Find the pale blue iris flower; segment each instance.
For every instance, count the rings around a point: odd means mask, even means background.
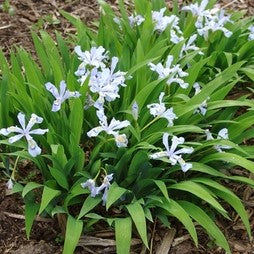
[[[192,35],[189,39],[183,46],[180,53],[180,58],[184,56],[183,55],[188,53],[190,51],[199,51],[198,54],[203,55],[205,54],[199,50],[201,49],[194,44],[194,43],[197,38],[197,34],[193,34],[195,35]]]
[[[192,12],[193,16],[197,16],[197,20],[195,24],[198,33],[206,39],[208,38],[209,33],[210,29],[213,32],[218,31],[222,31],[226,37],[230,37],[233,33],[223,26],[227,23],[232,23],[232,22],[229,15],[225,15],[225,11],[218,8],[208,9],[206,9],[207,6],[209,1],[207,0],[202,0],[199,6],[199,3],[191,4],[188,6],[183,7],[182,10]]]
[[[175,65],[171,64],[173,63],[173,56],[171,55],[169,55],[166,62],[165,67],[161,64],[163,63],[159,63],[156,65],[152,63],[150,63],[148,64],[151,70],[157,72],[159,76],[159,78],[164,78],[162,79],[169,77],[167,81],[165,82],[169,85],[173,83],[177,83],[178,84],[184,89],[186,89],[187,88],[189,84],[185,82],[182,78],[188,76],[189,74],[183,71],[179,64]]]
[[[103,68],[101,71],[95,68],[91,71],[91,76],[89,82],[89,86],[92,93],[98,93],[99,97],[96,101],[94,105],[97,109],[103,107],[105,100],[109,102],[114,101],[115,99],[121,97],[119,96],[119,92],[120,86],[126,87],[125,81],[125,77],[126,73],[121,71],[119,71],[115,72],[116,67],[118,62],[118,58],[113,56],[110,68]]]
[[[219,140],[223,139],[221,140],[227,140],[229,139],[228,130],[227,128],[222,128],[224,129],[221,129],[218,133],[217,139]],[[226,150],[231,149],[231,147],[226,145],[216,145],[215,144],[214,149],[221,153],[221,152],[225,152],[222,150]],[[213,137],[211,132],[207,129],[205,131],[206,136],[206,140],[214,140],[214,137]]]
[[[91,51],[82,51],[80,46],[76,46],[74,50],[75,52],[78,56],[80,61],[82,61],[82,62],[78,69],[84,69],[87,65],[93,67],[100,68],[98,67],[105,68],[105,64],[104,61],[108,59],[108,52],[101,46],[97,47],[99,48],[93,47],[89,50]]]
[[[250,31],[248,39],[248,40],[252,41],[250,40],[254,40],[254,25],[251,26],[247,29]]]
[[[110,182],[111,181],[113,180],[113,174],[110,174],[105,176],[101,185],[100,186],[96,186],[95,180],[91,179],[89,179],[84,183],[81,184],[82,189],[83,188],[87,188],[89,189],[91,193],[91,197],[95,197],[103,192],[102,201],[103,201],[103,205],[105,205],[107,200],[108,192],[110,185],[111,185]]]
[[[168,133],[164,133],[163,138],[163,143],[167,151],[163,151],[155,153],[150,155],[150,158],[156,160],[163,160],[168,162],[172,165],[176,165],[178,163],[180,166],[183,172],[186,172],[193,167],[191,163],[187,163],[183,160],[182,155],[185,154],[189,154],[193,153],[194,149],[191,147],[182,148],[178,150],[176,150],[178,146],[179,145],[183,144],[185,140],[183,137],[179,137],[173,136],[171,142],[171,147],[169,147],[169,145],[168,141],[169,135]]]
[[[61,81],[60,84],[60,90],[57,89],[56,86],[49,82],[45,84],[46,89],[55,97],[55,99],[53,103],[51,111],[55,112],[59,111],[63,102],[68,99],[73,97],[76,98],[81,96],[81,95],[78,91],[72,92],[67,89],[66,90],[66,85],[65,81]]]
[[[166,109],[165,105],[166,104],[162,102],[165,94],[166,93],[162,92],[159,97],[159,103],[153,103],[146,106],[150,109],[150,114],[154,116],[154,117],[158,117],[167,119],[168,123],[168,126],[173,126],[173,120],[177,119],[177,117],[173,111],[173,108]]]
[[[47,131],[48,133],[48,129],[37,129],[31,130],[34,125],[37,124],[42,123],[43,119],[35,114],[32,114],[27,126],[26,125],[25,120],[25,116],[23,113],[19,113],[18,116],[18,120],[21,126],[21,128],[17,127],[18,126],[13,126],[6,128],[1,129],[0,132],[1,135],[7,136],[12,133],[18,133],[17,135],[10,137],[8,141],[9,143],[13,143],[19,140],[23,137],[25,137],[28,143],[28,150],[29,154],[33,157],[35,157],[40,154],[41,154],[41,149],[34,140],[32,136],[30,136],[34,134],[37,135],[44,135]]]
[[[136,101],[135,101],[132,106],[131,111],[132,111],[132,115],[135,121],[137,121],[139,113],[139,107]]]
[[[99,48],[93,47],[89,50],[91,51],[82,51],[80,46],[76,46],[74,49],[75,53],[78,55],[78,59],[82,62],[75,73],[75,75],[79,77],[78,81],[79,81],[82,86],[84,82],[85,82],[87,78],[91,73],[91,69],[94,68],[104,68],[106,67],[105,63],[108,59],[108,51],[107,51],[101,46],[97,47]]]
[[[128,17],[130,25],[133,29],[134,26],[140,26],[145,20],[145,18],[143,16],[139,15],[133,15],[132,13],[132,15]]]
[[[108,123],[107,118],[105,115],[104,110],[103,108],[99,108],[101,109],[97,110],[97,116],[99,120],[99,126],[92,129],[88,132],[87,131],[87,136],[90,137],[95,137],[99,135],[102,131],[105,131],[107,134],[112,135],[114,136],[117,147],[126,147],[128,143],[128,142],[127,138],[125,134],[119,134],[119,130],[126,127],[130,125],[130,122],[126,120],[124,121],[120,121],[113,118],[109,124]]]
[[[199,113],[204,116],[206,114],[207,110],[207,100],[208,100],[211,98],[209,97],[201,103],[194,112],[195,113]],[[193,87],[195,90],[195,94],[196,96],[199,92],[200,94],[201,89],[199,83],[195,82],[197,83],[194,83]]]
[[[155,27],[154,28],[155,31],[162,32],[166,30],[166,29],[169,25],[171,26],[170,31],[170,38],[171,42],[175,44],[178,43],[184,39],[182,35],[183,34],[179,26],[179,19],[176,15],[164,16],[164,12],[166,11],[166,8],[163,8],[159,10],[161,11],[153,11],[152,14],[152,19]]]

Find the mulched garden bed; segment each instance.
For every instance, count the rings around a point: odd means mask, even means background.
[[[13,9],[13,16],[6,12],[0,11],[0,45],[7,57],[10,49],[16,45],[21,46],[25,48],[34,54],[34,49],[31,38],[31,29],[37,31],[40,29],[46,29],[53,37],[55,30],[59,31],[65,36],[71,33],[75,33],[74,28],[60,15],[59,10],[62,9],[80,17],[85,22],[90,23],[98,17],[99,9],[97,1],[85,0],[74,0],[70,1],[56,0],[11,0],[10,4]],[[7,180],[0,170],[0,253],[33,254],[54,254],[61,253],[63,240],[60,229],[56,220],[37,218],[32,230],[30,240],[26,239],[23,211],[24,205],[18,194],[10,195],[5,186]],[[170,247],[170,253],[176,254],[203,253],[224,253],[219,248],[215,248],[213,244],[202,230],[198,229],[199,240],[200,244],[198,249],[194,246],[189,236],[186,231],[182,229],[181,225],[176,222],[172,224],[172,229],[162,228],[160,224],[151,225],[149,233],[153,243],[153,253],[163,254]],[[231,215],[232,221],[226,221],[221,218],[217,218],[217,222],[229,240],[233,253],[254,253],[254,241],[249,241],[245,229],[239,219],[232,210]],[[87,237],[82,239],[76,253],[115,253],[114,240],[114,236],[112,232],[107,230],[103,225],[99,225],[93,234]],[[232,189],[244,202],[249,213],[252,230],[254,229],[254,199],[253,190],[238,184],[231,184]],[[220,3],[224,8],[245,10],[247,15],[254,15],[254,0],[221,0]],[[142,245],[136,235],[134,238],[132,253],[145,253]],[[115,1],[107,1],[116,8]],[[28,167],[23,173],[28,174],[30,169]],[[236,172],[242,174],[241,169]],[[171,1],[168,1],[170,7]]]

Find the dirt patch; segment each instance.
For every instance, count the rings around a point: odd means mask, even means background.
[[[78,16],[87,24],[98,17],[99,7],[96,0],[68,1],[56,0],[10,0],[10,4],[3,9],[0,10],[0,44],[4,52],[9,52],[14,45],[20,46],[34,53],[34,49],[31,37],[31,30],[37,31],[41,29],[45,30],[54,36],[55,31],[60,31],[65,37],[68,33],[72,33],[74,30],[69,23],[61,16],[59,11],[63,10]],[[0,1],[3,7],[5,1]]]
[[[9,195],[6,189],[5,183],[2,179],[0,182],[0,253],[8,253],[27,254],[31,253],[35,254],[52,253],[61,253],[60,248],[57,243],[57,240],[60,234],[59,229],[57,225],[54,221],[50,222],[35,222],[32,231],[31,235],[30,240],[27,240],[25,230],[25,223],[23,215],[24,213],[24,204],[21,199],[19,194]],[[51,251],[42,251],[47,249],[47,250],[51,249]],[[0,175],[1,179],[4,176]]]

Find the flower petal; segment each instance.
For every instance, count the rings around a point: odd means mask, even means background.
[[[50,130],[46,129],[35,129],[29,132],[29,134],[43,135]]]
[[[117,147],[127,147],[128,143],[128,140],[125,134],[117,134],[116,136],[115,134],[115,139]]]
[[[92,129],[88,132],[87,131],[87,136],[90,137],[95,137],[99,135],[99,133],[103,131],[104,130],[101,126],[97,126],[99,127],[96,127]]]
[[[10,138],[9,138],[8,142],[11,143],[13,143],[21,139],[24,135],[25,134],[19,134],[14,136]]]
[[[6,136],[7,136],[12,132],[9,132],[6,128],[2,128],[1,130],[0,128],[0,134]]]
[[[23,129],[24,131],[25,129],[25,115],[24,114],[20,112],[17,117],[20,124]]]
[[[57,88],[56,87],[56,86],[49,82],[45,84],[46,89],[50,92],[51,92],[52,95],[56,98],[60,97],[59,96],[59,93]]]
[[[59,96],[61,99],[64,95],[66,91],[66,87],[67,87],[66,83],[63,79],[60,83],[60,89]]]
[[[224,128],[220,130],[218,134],[218,139],[229,139],[228,134],[228,129],[226,128]]]
[[[41,149],[33,139],[29,139],[28,142],[28,150],[29,154],[33,157],[35,157],[40,154],[41,154]]]
[[[51,111],[54,112],[56,112],[60,110],[61,106],[62,103],[60,99],[58,99],[54,101],[52,107]]]
[[[30,130],[34,125],[34,124],[38,124],[43,122],[43,118],[38,116],[37,115],[33,113],[32,115],[31,113],[31,117],[27,125],[26,130],[28,133]]]
[[[158,152],[150,155],[148,156],[152,159],[156,159],[154,160],[159,159],[165,157],[167,157],[167,152],[165,151],[160,151],[162,152]]]

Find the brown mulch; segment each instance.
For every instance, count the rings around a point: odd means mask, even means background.
[[[37,218],[33,226],[31,233],[30,240],[27,240],[25,232],[24,215],[24,205],[22,199],[18,194],[10,195],[5,186],[6,180],[3,180],[3,175],[0,175],[0,253],[7,254],[60,254],[62,251],[63,238],[56,219],[52,220],[48,218]],[[179,222],[173,221],[170,230],[156,221],[153,225],[149,224],[148,234],[151,243],[152,240],[152,253],[166,254],[166,252],[159,252],[159,249],[170,249],[170,254],[190,254],[194,253],[209,254],[224,254],[223,250],[215,245],[208,237],[201,227],[197,226],[197,231],[199,239],[199,247],[195,247],[189,235]],[[254,240],[250,241],[246,231],[241,221],[234,211],[225,205],[225,208],[229,211],[229,215],[232,221],[229,221],[220,217],[216,219],[216,223],[221,229],[229,241],[232,253],[236,254],[240,253],[249,254],[253,253],[254,249]],[[114,243],[114,234],[111,230],[107,228],[106,224],[101,223],[96,226],[94,231],[85,235],[80,241],[79,246],[75,253],[77,254],[100,253],[116,253]],[[252,231],[254,230],[254,192],[251,188],[238,184],[228,184],[239,197],[243,200],[249,215]],[[133,235],[133,241],[132,254],[149,253],[148,251],[142,252],[144,249],[137,235]],[[242,170],[237,170],[236,174],[242,174]]]
[[[89,23],[98,18],[99,8],[96,0],[10,0],[10,4],[13,9],[13,15],[0,10],[0,46],[7,56],[10,49],[15,45],[22,46],[34,54],[34,49],[31,37],[31,29],[36,31],[44,29],[54,36],[54,30],[61,32],[66,37],[70,34],[75,33],[74,28],[60,15],[59,10],[64,10],[80,17],[84,22]],[[24,219],[20,218],[15,218],[11,215],[23,215],[24,211],[24,205],[19,195],[7,195],[5,185],[6,179],[0,174],[0,253],[27,254],[57,254],[62,252],[62,241],[60,229],[55,221],[49,222],[44,222],[38,221],[34,224],[31,235],[30,240],[26,240]],[[176,229],[176,235],[174,236],[170,252],[174,254],[207,253],[215,254],[224,252],[214,246],[205,233],[200,229],[198,229],[200,245],[198,249],[194,247],[187,233],[178,223],[173,225]],[[231,213],[232,221],[217,220],[229,240],[233,253],[254,253],[254,243],[249,241],[241,221],[232,210]],[[232,189],[243,199],[249,212],[252,229],[254,224],[254,196],[252,190],[243,187],[239,185],[231,185]],[[254,15],[254,0],[220,0],[219,3],[226,8],[234,10],[244,10],[249,15]],[[160,247],[164,237],[170,231],[158,225],[154,230],[151,226],[150,233],[153,240],[154,251]],[[111,247],[107,249],[97,246],[86,246],[80,248],[76,253],[115,253],[115,249]],[[133,249],[133,253],[141,253],[142,246],[138,244],[138,247]],[[106,232],[104,235],[112,240],[112,232]],[[115,5],[115,0],[108,1],[111,5]],[[94,235],[102,238],[103,234]],[[167,1],[169,6],[173,1]],[[0,4],[4,2],[0,0]]]

